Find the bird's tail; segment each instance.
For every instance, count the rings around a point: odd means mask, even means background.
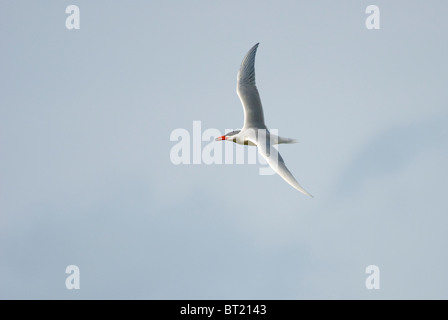
[[[298,140],[296,139],[282,137],[278,136],[277,143],[278,144],[287,144],[298,143]]]

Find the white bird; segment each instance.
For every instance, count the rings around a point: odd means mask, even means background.
[[[238,144],[257,146],[258,151],[266,160],[272,169],[283,178],[286,182],[299,191],[311,197],[314,197],[302,187],[287,168],[283,159],[276,149],[272,145],[284,143],[293,143],[298,142],[294,139],[284,138],[270,133],[265,124],[261,100],[255,82],[255,57],[259,42],[251,48],[242,61],[237,78],[237,93],[242,103],[244,111],[244,125],[242,129],[230,132],[223,136],[216,138],[216,141],[226,140],[234,142]]]

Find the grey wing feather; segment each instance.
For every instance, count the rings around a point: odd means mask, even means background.
[[[243,60],[240,67],[237,78],[237,93],[242,103],[244,111],[244,128],[266,128],[264,120],[264,117],[261,100],[256,86],[255,77],[255,58],[257,49],[259,44],[258,43],[252,47],[246,55]]]
[[[288,169],[282,157],[275,147],[269,142],[270,140],[269,135],[265,135],[258,129],[258,136],[253,135],[248,139],[257,145],[257,148],[259,152],[265,159],[273,170],[280,176],[289,184],[296,189],[306,195],[314,197],[300,185]]]

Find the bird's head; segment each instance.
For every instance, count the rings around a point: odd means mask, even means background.
[[[223,141],[228,140],[233,141],[233,138],[242,130],[237,130],[230,132],[222,136],[216,138],[215,141]]]

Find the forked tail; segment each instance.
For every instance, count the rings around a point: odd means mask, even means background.
[[[277,144],[287,144],[298,143],[298,140],[296,139],[282,137],[278,136],[278,140]]]

